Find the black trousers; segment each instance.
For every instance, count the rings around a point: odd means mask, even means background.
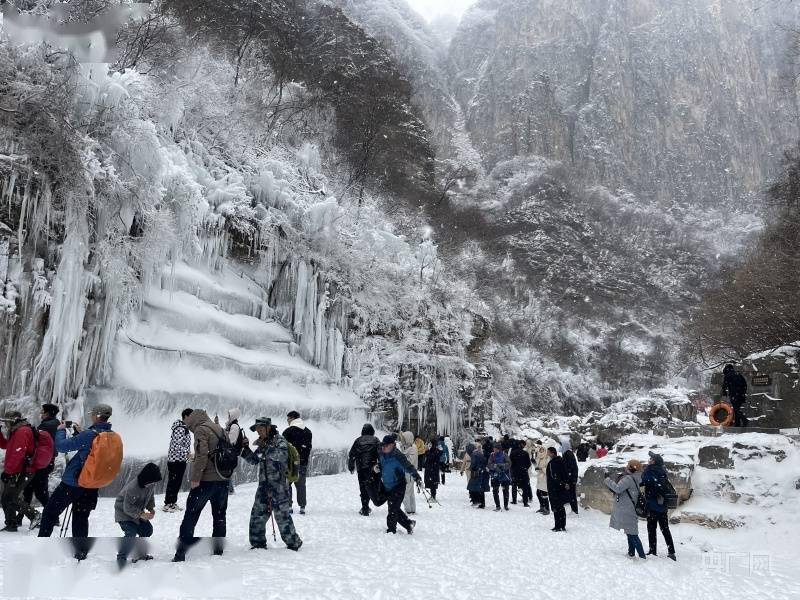
[[[561,501],[552,504],[552,510],[554,517],[555,524],[555,528],[560,528],[562,529],[566,527],[566,513],[564,505]]]
[[[21,525],[23,515],[28,517],[32,522],[38,514],[24,499],[24,492],[30,484],[34,474],[20,474],[13,477],[4,484],[2,495],[0,498],[0,503],[5,514],[5,525],[11,527],[16,527]]]
[[[748,427],[749,422],[744,413],[744,401],[733,401],[732,406],[734,413],[734,418],[733,427]]]
[[[668,513],[666,512],[659,513],[651,511],[648,515],[647,519],[647,523],[649,550],[655,553],[657,549],[657,529],[659,526],[667,545],[668,553],[674,553],[674,543],[669,526]]]
[[[226,534],[226,515],[228,500],[228,481],[201,481],[199,486],[191,490],[188,497],[185,511],[179,534],[181,545],[188,546],[197,541],[194,535],[196,526],[200,516],[207,503],[211,502],[212,518],[212,537],[217,538],[224,538]]]
[[[503,493],[503,504],[505,508],[508,508],[509,498],[509,484],[507,483],[499,484],[501,483],[492,483],[492,489],[493,497],[496,507],[500,508],[499,491],[500,487],[502,487]]]
[[[362,509],[367,510],[369,509],[370,500],[374,498],[375,495],[376,477],[372,470],[358,470],[357,473],[359,485],[359,489]]]
[[[483,508],[485,505],[485,492],[469,492],[472,503],[478,505]]]
[[[34,474],[33,478],[23,492],[23,496],[26,503],[30,505],[34,495],[42,507],[46,506],[49,500],[49,476],[52,472],[55,466],[51,465],[46,468],[38,471]]]
[[[522,497],[522,502],[527,505],[532,498],[532,491],[530,483],[530,479],[529,475],[524,477],[518,477],[514,479],[513,478],[511,491],[512,503],[516,503],[517,499],[517,490],[520,490]]]
[[[71,505],[72,509],[72,538],[87,538],[89,529],[89,515],[97,507],[98,490],[71,486],[62,482],[56,489],[44,509],[38,537],[50,537],[55,526],[61,514]]]
[[[388,508],[387,523],[387,530],[391,532],[396,532],[396,527],[398,523],[403,527],[408,529],[410,525],[410,519],[402,509],[402,503],[405,495],[406,485],[404,480],[393,489],[386,491]]]
[[[187,467],[187,463],[183,461],[171,461],[167,463],[168,475],[165,497],[164,501],[165,505],[176,504],[178,494],[182,485],[185,472]]]
[[[549,503],[549,497],[547,492],[537,489],[537,497],[539,501],[540,505],[540,509],[545,512],[549,512],[550,508]]]

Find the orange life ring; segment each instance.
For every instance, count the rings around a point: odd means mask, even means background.
[[[719,402],[710,408],[709,415],[710,421],[713,426],[720,426],[725,427],[730,426],[734,419],[734,413],[733,409],[730,405],[723,402]]]

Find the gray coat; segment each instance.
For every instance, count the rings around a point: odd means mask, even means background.
[[[153,511],[155,506],[154,495],[154,489],[152,486],[140,487],[137,478],[135,477],[125,485],[115,501],[115,522],[131,521],[136,523],[140,523],[140,515],[146,510]]]
[[[635,510],[635,505],[640,491],[639,487],[641,479],[641,473],[627,473],[616,483],[610,478],[605,478],[605,484],[615,495],[615,500],[609,526],[618,530],[623,530],[628,535],[638,535],[638,525],[639,519]]]

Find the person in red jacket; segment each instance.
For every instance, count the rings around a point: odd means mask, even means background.
[[[24,491],[33,478],[35,470],[32,464],[33,455],[36,449],[33,436],[33,429],[18,411],[9,411],[5,416],[3,420],[8,427],[9,435],[7,439],[0,429],[0,448],[6,450],[3,471],[0,477],[4,485],[0,502],[5,515],[5,527],[0,531],[11,532],[16,532],[21,524],[23,515],[28,517],[31,522],[31,528],[35,527],[40,522],[40,514],[27,503],[23,496]]]

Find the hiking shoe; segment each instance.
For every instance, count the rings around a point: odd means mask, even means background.
[[[41,513],[37,512],[36,512],[35,516],[31,521],[29,526],[29,530],[33,530],[39,527],[41,522],[42,517]]]
[[[300,508],[299,512],[301,515],[305,515],[306,514],[305,509],[306,508]]]
[[[288,549],[297,552],[302,547],[303,543],[301,540],[298,545],[294,547],[289,547],[287,546]]]
[[[501,511],[501,508],[498,506],[496,506],[494,510],[494,512],[497,512]]]
[[[74,557],[78,562],[82,561],[87,559],[88,553],[87,551],[78,551],[74,553]]]
[[[678,561],[674,552],[671,553],[668,553],[667,557],[673,561]]]
[[[386,531],[387,535],[388,533],[395,534],[396,534],[396,530],[387,529]]]
[[[131,563],[136,563],[142,561],[148,561],[153,560],[153,556],[149,555],[150,554],[145,554],[136,558],[132,559]]]
[[[123,557],[117,557],[116,562],[117,567],[120,571],[124,569],[127,565],[127,559]]]
[[[18,527],[15,525],[6,525],[4,528],[0,529],[3,532],[14,533],[18,532]]]
[[[185,554],[180,553],[176,553],[173,558],[171,562],[175,563],[180,562],[185,562]]]
[[[218,548],[213,550],[213,555],[216,556],[223,556],[223,549]]]
[[[509,511],[509,509],[510,511],[509,506],[504,506],[504,510],[507,511]]]
[[[647,553],[648,556],[657,556],[657,554],[656,550],[652,549],[649,549]]]
[[[262,544],[257,544],[251,545],[250,551],[251,550],[267,550],[268,548],[266,544],[266,543]]]
[[[367,509],[362,508],[359,512],[360,515],[364,516],[368,516],[372,513],[371,509],[367,508]]]
[[[412,535],[416,524],[416,520],[410,520],[409,526],[406,528],[409,535]]]

